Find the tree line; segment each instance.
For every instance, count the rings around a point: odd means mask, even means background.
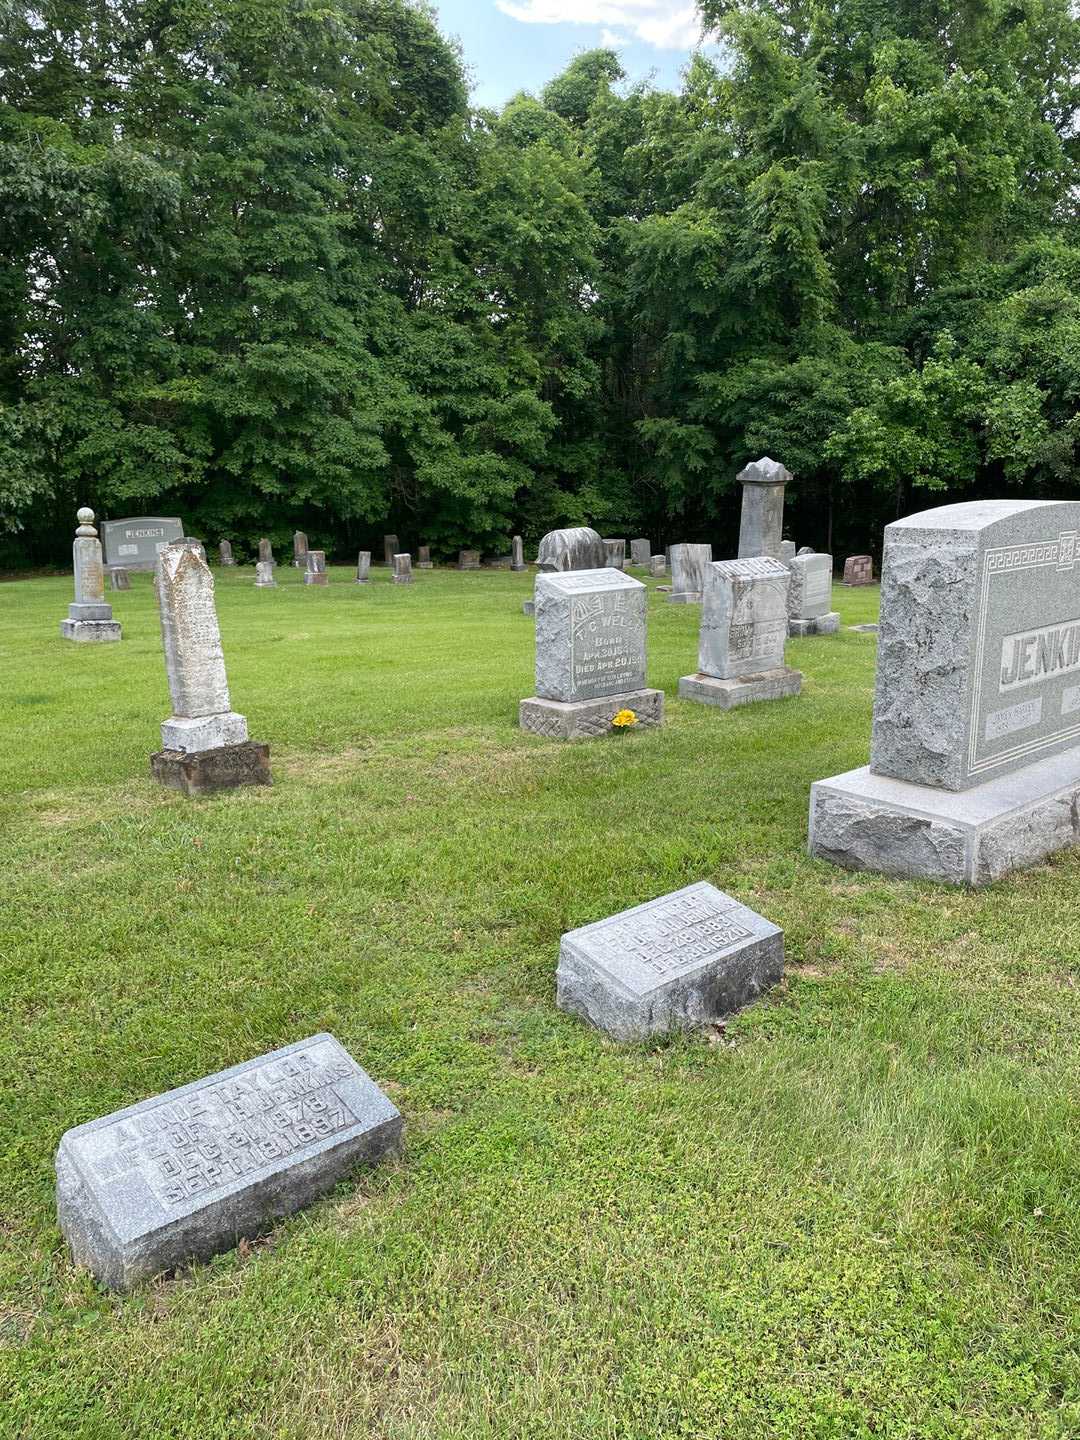
[[[677,94],[627,82],[614,51],[582,53],[538,95],[518,94],[498,112],[470,107],[462,58],[425,4],[402,0],[0,0],[0,563],[47,562],[66,552],[77,504],[106,515],[179,513],[195,535],[232,538],[243,555],[263,533],[283,545],[295,527],[340,554],[389,530],[448,555],[466,546],[502,553],[515,531],[532,541],[557,524],[591,524],[604,533],[735,543],[738,469],[767,452],[796,473],[789,504],[792,537],[821,549],[868,550],[894,514],[970,495],[1071,494],[1080,441],[1080,19],[1068,0],[699,0],[702,19],[724,42],[691,60]]]

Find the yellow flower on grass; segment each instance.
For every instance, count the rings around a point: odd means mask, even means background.
[[[638,723],[638,718],[635,712],[629,709],[623,709],[614,716],[612,722],[613,727],[620,729],[624,729],[634,726]]]

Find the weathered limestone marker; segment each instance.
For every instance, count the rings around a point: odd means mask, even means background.
[[[882,599],[870,766],[816,783],[811,794],[810,845],[812,853],[846,866],[970,885],[987,884],[1080,839],[1080,502],[975,501],[924,512],[887,526],[882,571]]]
[[[255,584],[257,588],[276,588],[276,581],[274,575],[274,566],[272,561],[259,560],[256,564],[256,577]]]
[[[780,561],[767,557],[712,563],[707,570],[699,645],[699,673],[680,679],[679,696],[726,709],[759,701],[786,698],[801,693],[802,673],[784,666],[784,649],[788,631],[787,599],[791,573]]]
[[[151,757],[151,772],[160,783],[192,795],[250,784],[270,784],[269,747],[249,740],[246,719],[232,710],[215,605],[213,575],[193,544],[182,541],[170,544],[158,555],[156,583],[172,713],[161,727],[163,750]]]
[[[651,557],[649,564],[651,576],[655,578],[663,578],[666,576],[667,564],[667,559],[665,554],[656,554]]]
[[[356,581],[357,584],[365,584],[370,583],[371,551],[359,551],[358,558]]]
[[[683,604],[700,603],[703,595],[707,569],[712,562],[712,546],[707,544],[676,544],[669,548],[672,588],[668,598],[670,603]]]
[[[811,553],[805,555],[799,554],[787,562],[791,577],[788,599],[789,635],[797,637],[837,633],[840,623],[840,614],[831,610],[832,592],[832,556]]]
[[[591,571],[537,575],[535,590],[536,649],[536,695],[520,703],[520,724],[523,729],[553,739],[586,738],[609,732],[613,718],[622,710],[634,711],[639,726],[660,725],[663,717],[663,692],[646,688],[646,591],[643,584],[620,571],[604,569]]]
[[[294,533],[293,542],[294,557],[293,564],[295,568],[306,569],[309,546],[307,534],[298,531]]]
[[[481,567],[481,556],[479,551],[473,550],[461,550],[459,553],[458,570],[463,571],[479,570]]]
[[[328,585],[328,576],[326,570],[325,552],[320,550],[313,550],[307,552],[305,573],[303,578],[305,585],[324,586]]]
[[[536,563],[541,573],[592,570],[606,567],[607,553],[603,538],[594,530],[587,527],[574,527],[550,532],[541,539]]]
[[[73,546],[74,580],[74,600],[69,606],[68,618],[61,622],[61,637],[79,643],[104,643],[118,641],[122,638],[121,624],[113,619],[111,605],[104,601],[104,575],[101,544],[94,523],[94,512],[86,506],[77,511],[78,526]]]
[[[630,548],[630,563],[636,567],[648,567],[651,559],[651,542],[646,538],[631,539]]]
[[[399,537],[395,534],[391,534],[383,536],[384,546],[384,561],[387,566],[392,567],[394,555],[400,551]]]
[[[393,556],[393,574],[392,579],[395,584],[413,584],[411,553],[402,553]]]
[[[845,586],[853,587],[873,584],[873,564],[871,555],[849,557],[845,562],[843,581]]]
[[[752,1002],[782,979],[784,962],[783,931],[707,882],[701,882],[562,936],[557,974],[557,1004],[561,1009],[580,1016],[618,1041],[634,1041],[675,1029],[686,1029],[719,1021]]]
[[[325,1032],[66,1131],[56,1155],[58,1220],[76,1263],[88,1268],[102,1286],[127,1291],[141,1281],[228,1250],[324,1195],[356,1167],[396,1156],[403,1142],[404,1121],[396,1107],[332,1035]]]
[[[626,561],[626,543],[624,539],[604,539],[605,555],[605,566],[609,568],[624,569]]]
[[[430,546],[422,545],[418,549],[418,557],[417,568],[422,569],[433,569],[433,564],[431,558]]]
[[[794,542],[789,540],[782,540],[780,544],[778,557],[782,563],[790,565],[791,561],[797,556],[797,548]]]
[[[258,562],[268,563],[272,566],[276,565],[270,540],[266,538],[262,538],[259,542],[258,553]]]
[[[524,558],[523,538],[519,535],[512,536],[511,571],[520,572],[526,570],[526,564]]]
[[[114,591],[130,591],[131,587],[129,572],[125,569],[114,568],[109,570],[110,588]]]
[[[739,559],[766,556],[779,559],[782,539],[785,487],[794,478],[785,467],[767,456],[745,467],[737,477],[743,487],[739,548]]]
[[[223,540],[219,542],[219,557],[221,565],[227,567],[235,566],[231,542],[227,540]]]
[[[102,522],[101,531],[106,567],[116,567],[138,572],[154,572],[157,555],[164,545],[184,537],[183,523],[176,517],[137,517]]]

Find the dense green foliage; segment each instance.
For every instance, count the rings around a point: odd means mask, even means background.
[[[628,87],[612,51],[582,54],[537,97],[517,96],[499,114],[469,110],[460,59],[417,0],[0,0],[0,532],[18,532],[24,556],[64,549],[77,502],[106,514],[179,511],[194,532],[249,544],[300,525],[332,549],[395,527],[408,543],[505,548],[509,533],[589,520],[608,532],[729,538],[734,473],[751,456],[768,450],[799,476],[793,527],[801,540],[862,548],[916,493],[1065,493],[1080,476],[1079,23],[1070,0],[794,0],[701,0],[703,19],[725,35],[724,64],[695,58],[678,95]]]

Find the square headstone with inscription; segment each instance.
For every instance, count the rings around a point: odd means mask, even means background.
[[[719,1021],[752,1002],[782,978],[784,959],[783,932],[775,925],[707,882],[701,882],[562,936],[557,974],[557,1005],[585,1019],[617,1041],[630,1041]]]
[[[534,594],[536,629],[536,695],[520,702],[520,727],[555,740],[584,738],[610,732],[614,716],[623,710],[633,711],[639,726],[659,725],[663,715],[663,692],[646,687],[646,590],[643,584],[617,569],[538,574]]]
[[[759,557],[711,563],[706,573],[699,641],[699,672],[679,680],[680,697],[726,709],[758,701],[786,698],[800,693],[803,674],[784,665],[784,648],[788,633],[788,594],[791,578],[789,568],[772,557]]]
[[[869,767],[818,782],[811,791],[811,852],[847,866],[979,886],[1080,840],[1080,501],[972,501],[924,512],[889,525],[885,532],[877,671]]]
[[[66,1131],[56,1155],[58,1219],[74,1259],[107,1288],[126,1290],[141,1281],[229,1249],[328,1192],[359,1163],[371,1164],[399,1152],[405,1124],[398,1110],[332,1035],[320,1034]]]
[[[648,567],[652,554],[650,541],[646,538],[635,538],[630,541],[630,550],[631,564],[636,567]]]
[[[823,553],[798,554],[786,562],[791,576],[788,598],[789,634],[798,637],[836,633],[840,624],[840,615],[831,609],[832,593],[832,557]]]

